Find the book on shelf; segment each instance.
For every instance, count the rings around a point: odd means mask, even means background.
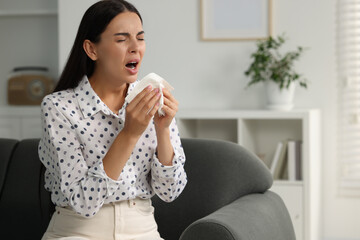
[[[284,179],[294,181],[298,180],[302,180],[302,158],[301,154],[302,150],[302,142],[297,140],[288,140],[290,139],[278,142],[273,159],[271,163],[270,170],[272,174],[274,179]]]
[[[278,142],[274,155],[273,159],[271,163],[270,170],[271,173],[274,177],[275,169],[278,164],[280,153],[282,149],[283,144],[282,142]]]
[[[280,178],[281,179],[287,180],[289,178],[288,173],[288,161],[285,161],[284,164],[284,166],[281,173]]]
[[[287,161],[288,167],[287,171],[288,173],[288,177],[287,179],[291,181],[295,181],[296,179],[296,141],[294,140],[289,140],[288,143]]]
[[[290,140],[288,144],[288,167],[289,165],[288,172],[288,176],[289,176],[288,180],[296,181],[298,180],[302,180],[302,141],[296,140],[298,141]]]
[[[285,169],[286,161],[285,162],[286,157],[287,147],[287,140],[285,140],[278,143],[274,156],[272,161],[270,170],[272,174],[274,179],[280,179],[282,176]]]
[[[303,176],[302,175],[302,157],[303,159],[302,152],[303,145],[302,141],[296,141],[296,158],[295,165],[296,169],[295,173],[296,177],[295,175],[296,180],[302,180]]]

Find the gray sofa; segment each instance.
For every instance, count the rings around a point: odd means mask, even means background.
[[[198,139],[181,139],[187,159],[185,166],[188,177],[188,183],[183,193],[173,203],[165,203],[155,196],[152,200],[155,208],[155,216],[159,226],[159,231],[164,239],[169,240],[206,240],[295,240],[295,235],[289,214],[281,198],[276,194],[268,190],[272,183],[272,178],[266,166],[254,155],[239,145],[225,141]],[[40,239],[45,230],[54,210],[49,193],[44,190],[43,184],[44,168],[40,163],[37,152],[38,139],[28,139],[20,141],[8,139],[0,139],[0,219],[1,239]]]

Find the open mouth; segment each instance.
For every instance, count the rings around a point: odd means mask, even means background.
[[[125,66],[130,69],[135,69],[137,67],[138,63],[137,61],[132,61],[130,62],[125,65]]]

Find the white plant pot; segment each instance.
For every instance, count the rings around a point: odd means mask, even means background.
[[[280,90],[279,86],[276,82],[269,80],[265,82],[265,88],[267,99],[267,104],[266,108],[272,110],[289,110],[293,108],[293,103],[295,88],[295,84],[293,81],[290,85],[289,88],[284,88]]]

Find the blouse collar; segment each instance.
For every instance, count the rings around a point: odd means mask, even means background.
[[[124,116],[125,109],[128,104],[126,101],[117,114],[113,113],[105,103],[101,99],[96,93],[93,89],[86,75],[85,75],[78,85],[74,90],[77,99],[81,110],[85,119],[96,114],[97,112],[102,111],[106,115],[112,115],[118,118]],[[136,83],[136,82],[130,84],[127,91],[127,95],[133,89]]]

